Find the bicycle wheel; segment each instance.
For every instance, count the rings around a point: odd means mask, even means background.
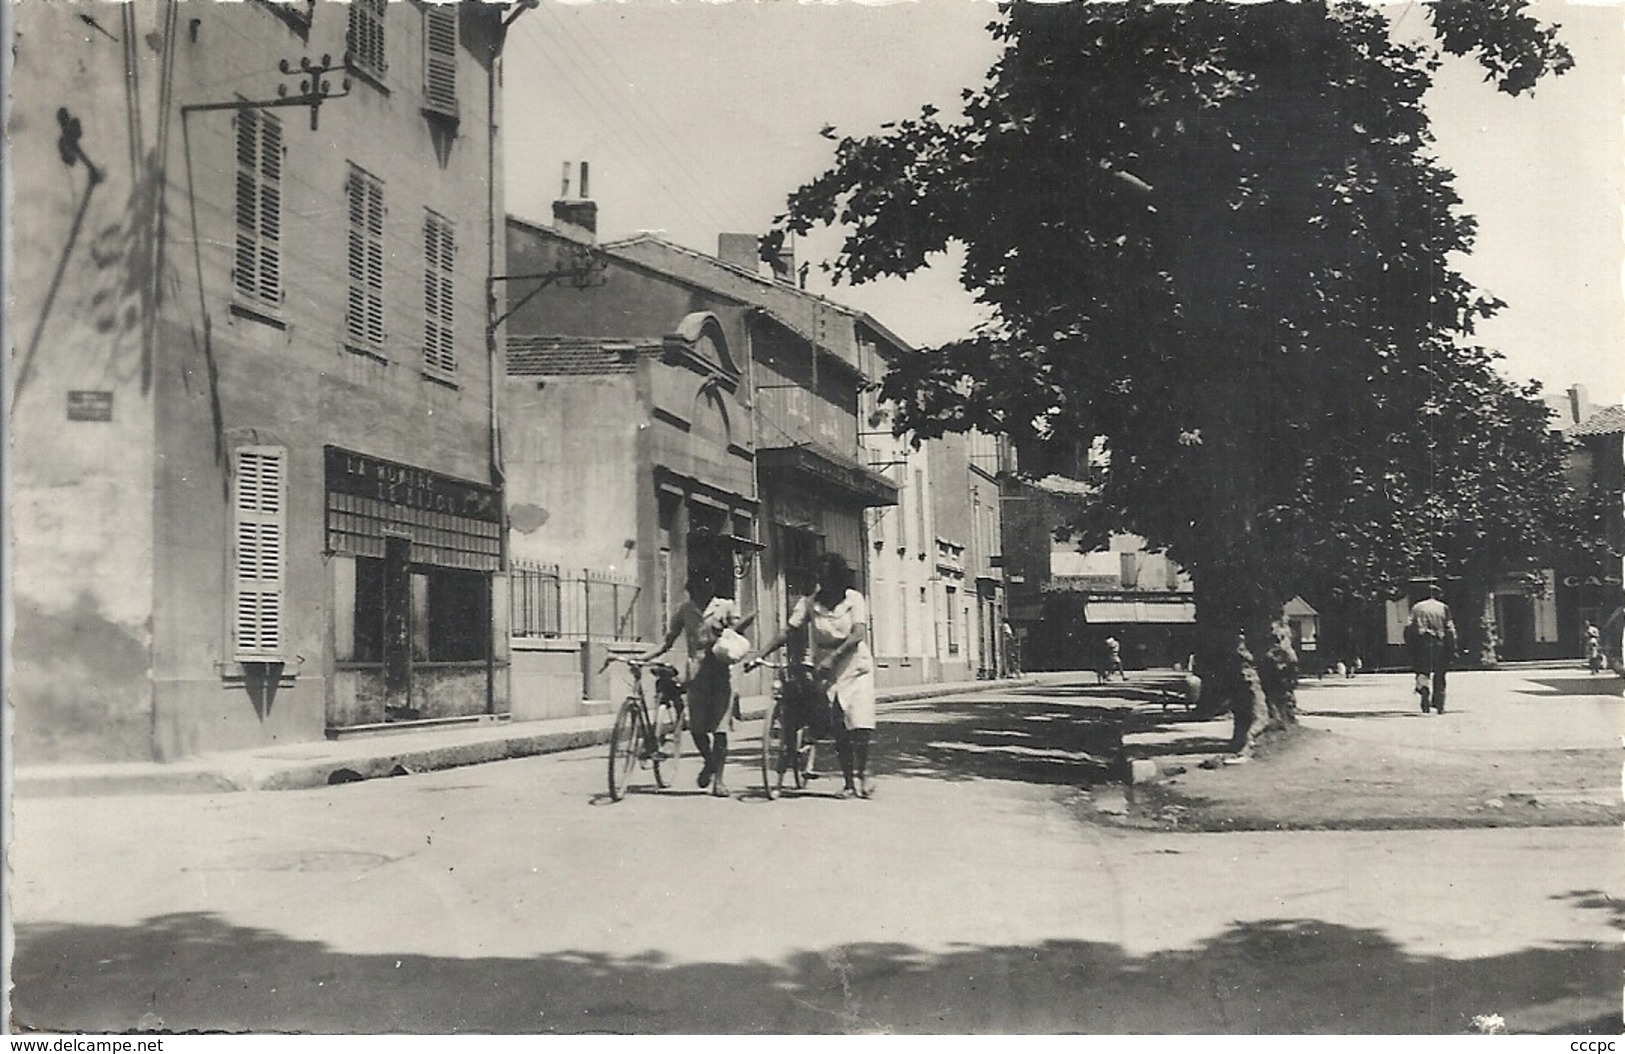
[[[661,788],[670,787],[675,781],[682,753],[682,721],[678,710],[667,701],[657,705],[653,720],[656,751],[653,757],[653,770],[656,783]]]
[[[761,764],[765,794],[771,800],[779,797],[786,768],[795,766],[796,752],[790,740],[791,734],[786,726],[785,709],[782,700],[773,700],[764,719],[761,748]]]
[[[640,756],[645,751],[647,734],[642,707],[636,698],[629,698],[623,704],[617,715],[611,734],[608,759],[608,785],[612,801],[620,801],[626,793],[629,778],[636,767]]]

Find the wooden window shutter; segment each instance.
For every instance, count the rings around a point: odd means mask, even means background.
[[[383,320],[383,228],[384,220],[383,183],[352,165],[347,186],[348,208],[348,265],[349,287],[346,326],[347,339],[354,345],[371,350],[381,350],[385,339]]]
[[[283,164],[283,146],[280,120],[270,115],[261,115],[260,196],[259,298],[269,304],[280,304],[282,295],[280,275],[281,179]]]
[[[258,243],[259,189],[258,164],[260,113],[251,109],[243,109],[236,113],[236,156],[235,209],[236,235],[233,274],[233,284],[237,291],[249,296],[257,296],[259,248]]]
[[[247,107],[236,113],[235,247],[232,279],[237,292],[267,305],[280,305],[282,298],[280,272],[281,180],[283,165],[283,144],[279,119]]]
[[[444,218],[428,211],[425,218],[425,332],[424,345],[425,369],[438,375],[448,376],[456,371],[456,359],[454,337],[454,282],[455,246],[452,227]]]
[[[455,3],[428,6],[424,11],[424,87],[425,109],[431,113],[455,119],[458,115],[457,80],[458,9]]]
[[[286,561],[287,455],[284,447],[244,446],[233,451],[234,603],[232,615],[234,660],[241,662],[271,662],[284,660],[285,565]]]
[[[382,77],[386,72],[384,23],[388,0],[353,0],[350,4],[348,38],[348,61],[357,68],[376,77]]]

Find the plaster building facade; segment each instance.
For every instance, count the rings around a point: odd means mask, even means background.
[[[356,3],[25,5],[13,12],[17,81],[9,132],[15,199],[11,317],[18,329],[12,407],[13,699],[18,763],[170,759],[207,751],[305,740],[403,721],[479,720],[506,710],[501,481],[495,472],[494,357],[486,333],[486,281],[501,251],[500,143],[494,121],[504,12],[490,5]]]

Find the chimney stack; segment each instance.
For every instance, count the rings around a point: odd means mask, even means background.
[[[1571,423],[1578,424],[1591,415],[1592,408],[1586,387],[1582,385],[1574,385],[1567,390],[1571,419]]]
[[[572,199],[570,195],[570,162],[563,162],[563,168],[560,198],[551,204],[555,228],[566,234],[592,243],[596,243],[597,225],[597,204],[588,198],[589,184],[589,163],[583,160],[580,164],[579,197]]]

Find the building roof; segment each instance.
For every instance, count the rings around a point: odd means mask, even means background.
[[[855,370],[861,370],[850,328],[826,325],[823,319],[831,315],[843,316],[853,324],[866,323],[881,339],[902,343],[864,313],[775,279],[768,278],[705,253],[682,246],[647,232],[630,237],[602,243],[599,247],[605,254],[636,263],[753,307],[799,337],[826,350]]]
[[[1625,433],[1625,405],[1609,405],[1598,410],[1567,432],[1570,437],[1579,437],[1613,435]]]
[[[629,373],[634,371],[639,354],[658,354],[662,347],[662,341],[565,336],[510,336],[507,343],[507,374],[513,376],[594,375]]]

